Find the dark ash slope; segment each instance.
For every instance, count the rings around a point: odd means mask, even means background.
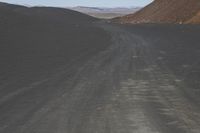
[[[94,53],[106,47],[108,43],[109,36],[102,30],[93,26],[93,23],[98,20],[83,14],[77,12],[64,9],[43,7],[38,7],[30,8],[19,6],[5,4],[1,2],[0,7],[0,56],[1,62],[0,69],[2,78],[5,80],[12,78],[14,79],[23,76],[30,74],[37,75],[37,74],[42,75],[42,73],[48,73],[52,69],[57,69],[63,65],[65,65],[76,58],[84,56],[88,56],[89,54]]]

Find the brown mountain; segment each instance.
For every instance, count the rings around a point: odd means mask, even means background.
[[[186,22],[187,23],[200,24],[200,10],[196,15]]]
[[[200,0],[155,0],[153,2],[134,14],[131,14],[120,18],[116,18],[115,21],[118,21],[122,23],[200,23]]]

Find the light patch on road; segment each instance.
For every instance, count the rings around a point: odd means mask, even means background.
[[[146,95],[146,91],[147,93],[149,89],[149,82],[144,80],[136,80],[130,79],[125,82],[122,83],[122,87],[119,92],[120,93],[115,95],[119,97],[118,101],[119,100],[123,101],[127,107],[125,107],[130,109],[127,111],[126,118],[128,122],[129,120],[129,126],[132,127],[132,132],[130,133],[158,133],[160,132],[153,128],[154,127],[146,116],[142,106],[142,103],[148,102],[147,100],[149,96]],[[120,94],[120,98],[119,96]]]
[[[151,72],[155,69],[153,67],[149,67],[149,68],[142,69],[142,71],[147,72]]]
[[[156,59],[161,60],[165,59],[163,58],[165,57],[159,57]]]
[[[181,66],[184,68],[189,68],[191,66],[189,65],[185,64]]]
[[[132,58],[136,59],[140,57],[136,55],[134,56],[132,56]]]
[[[165,54],[167,53],[164,51],[159,51],[159,53],[164,55]]]

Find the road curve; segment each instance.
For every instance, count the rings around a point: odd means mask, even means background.
[[[92,57],[80,64],[78,59],[72,63],[48,78],[41,79],[15,91],[7,94],[0,98],[0,133],[200,133],[200,107],[185,94],[182,88],[186,87],[181,79],[176,76],[170,69],[163,64],[163,56],[157,56],[155,49],[152,46],[143,36],[135,34],[125,28],[115,25],[99,23],[97,25],[110,35],[112,44],[106,49],[96,54]],[[7,85],[0,87],[5,89]]]

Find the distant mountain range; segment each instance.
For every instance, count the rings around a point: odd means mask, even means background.
[[[82,6],[79,6],[75,7],[66,7],[69,9],[84,13],[95,17],[104,18],[112,18],[122,16],[129,14],[130,14],[134,13],[140,9],[142,8],[140,7],[125,8],[123,7],[110,8],[98,7],[88,7]]]

